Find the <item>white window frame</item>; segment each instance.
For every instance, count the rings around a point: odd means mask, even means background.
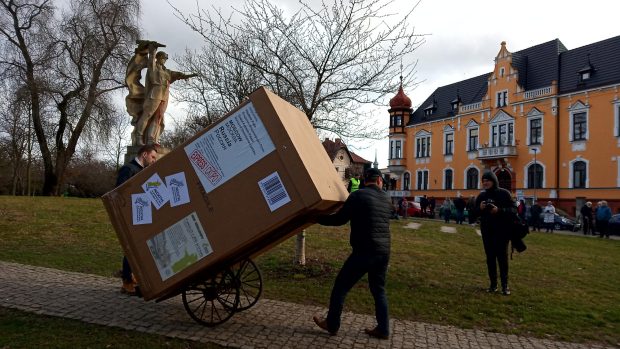
[[[416,187],[414,187],[418,190],[428,190],[429,188],[429,182],[430,174],[428,169],[420,169],[416,170]],[[420,173],[422,178],[422,183],[419,182],[419,181]],[[424,173],[426,173],[426,180],[424,183]]]
[[[515,127],[514,129],[515,119],[511,116],[503,111],[499,111],[493,119],[489,121],[489,147],[511,146],[515,146]],[[510,125],[512,123],[512,135],[511,140],[508,144],[499,145],[500,136],[498,131],[496,138],[493,135],[493,130],[496,125],[498,130],[502,125],[506,125],[506,135],[509,135]]]
[[[455,170],[452,168],[445,168],[443,171],[443,179],[442,188],[445,190],[452,190],[454,189],[455,179]],[[452,173],[452,186],[451,188],[447,188],[446,177],[446,173],[449,169]]]
[[[446,156],[450,156],[454,155],[455,151],[455,134],[454,129],[452,126],[448,125],[444,127],[443,140],[443,154]],[[447,141],[448,135],[452,135],[452,146],[451,153],[447,153]]]
[[[569,136],[568,138],[570,142],[583,142],[589,140],[589,133],[590,129],[589,120],[589,112],[590,106],[586,105],[579,101],[569,108]],[[586,131],[584,139],[574,140],[574,114],[585,113],[586,117]]]
[[[529,173],[528,171],[529,167],[535,164],[541,166],[543,174],[542,175],[542,189],[546,188],[546,166],[540,161],[536,161],[536,164],[533,160],[523,166],[523,171],[524,175],[523,182],[523,186],[526,190],[527,189],[529,188],[528,183],[529,185]]]
[[[509,106],[508,90],[503,90],[501,91],[497,91],[496,94],[496,108],[500,108]]]
[[[544,117],[543,119],[544,114],[535,108],[534,107],[527,115],[527,145],[540,145],[544,144]],[[536,119],[540,119],[541,129],[540,143],[535,144],[531,143],[531,121]]]
[[[412,176],[410,171],[405,171],[402,176],[401,185],[401,190],[412,190]],[[409,174],[409,188],[406,188],[405,185],[405,175],[408,174]]]
[[[415,136],[414,149],[415,158],[429,158],[431,155],[431,144],[432,136],[430,132],[423,130],[418,132]],[[421,144],[422,140],[426,142],[426,146],[425,153],[427,154],[421,154],[421,156],[418,156],[419,152],[418,151],[419,142]]]
[[[466,152],[472,152],[477,151],[480,147],[480,129],[479,124],[474,121],[475,120],[470,120],[470,122],[466,125],[467,133],[466,148]],[[475,149],[471,149],[470,138],[472,129],[473,130],[477,130],[478,132],[477,143]]]
[[[586,158],[579,157],[570,161],[568,166],[569,172],[569,177],[568,175],[569,180],[568,187],[571,188],[575,188],[574,185],[574,180],[573,176],[574,170],[574,166],[575,162],[581,161],[585,163],[586,165],[586,176],[585,187],[583,188],[576,188],[579,189],[585,189],[589,188],[589,184],[590,176],[589,172],[590,166],[589,162]]]
[[[466,190],[468,189],[467,184],[467,179],[468,181],[467,175],[467,171],[468,173],[469,169],[474,168],[478,171],[478,178],[476,182],[476,187],[471,189],[471,190],[476,189],[480,189],[480,188],[481,169],[474,165],[470,165],[466,167],[463,172],[464,177],[463,180],[464,180],[463,184],[463,188]]]

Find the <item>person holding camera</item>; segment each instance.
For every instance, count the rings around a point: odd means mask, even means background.
[[[498,288],[497,279],[497,267],[499,266],[501,284],[503,295],[510,295],[511,292],[508,286],[508,250],[510,237],[509,230],[507,225],[511,218],[516,212],[515,204],[509,191],[499,187],[497,177],[492,171],[488,170],[483,173],[481,179],[481,183],[484,190],[476,197],[475,214],[480,217],[480,226],[484,249],[486,256],[486,261],[490,285],[487,291],[492,293],[497,292]]]

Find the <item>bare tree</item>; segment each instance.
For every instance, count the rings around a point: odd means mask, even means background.
[[[417,2],[408,9],[396,8],[391,0],[335,0],[330,5],[323,3],[317,9],[302,1],[300,9],[289,16],[269,0],[247,0],[243,8],[227,16],[218,10],[209,11],[197,7],[197,14],[184,14],[175,8],[176,15],[192,29],[203,36],[207,46],[195,60],[205,62],[207,67],[220,65],[215,71],[200,69],[205,79],[232,81],[236,76],[227,71],[225,76],[217,76],[217,71],[225,71],[232,63],[254,73],[250,85],[258,83],[268,86],[284,99],[301,109],[318,131],[334,133],[345,139],[360,138],[379,138],[383,133],[363,111],[362,105],[379,105],[386,95],[394,93],[398,86],[397,75],[408,86],[415,86],[415,63],[402,67],[403,57],[411,54],[423,43],[423,37],[414,33],[408,22]],[[299,264],[305,264],[304,232],[298,235],[296,257]],[[225,89],[218,91],[214,89],[214,93],[227,94],[235,89]],[[226,57],[221,61],[210,57]]]
[[[110,92],[123,87],[123,75],[128,53],[132,50],[138,31],[136,20],[139,7],[139,0],[72,0],[68,9],[57,22],[50,0],[0,0],[0,15],[7,20],[0,21],[0,32],[7,42],[7,52],[0,61],[6,68],[5,72],[14,71],[14,76],[22,79],[29,92],[31,103],[33,124],[45,169],[44,195],[58,195],[64,179],[65,172],[83,133],[102,134],[110,132],[112,106],[107,96]]]
[[[335,133],[345,138],[376,138],[384,132],[378,129],[360,112],[362,104],[380,104],[386,95],[394,93],[398,86],[397,76],[401,75],[408,86],[414,85],[414,63],[401,68],[402,57],[412,53],[424,40],[408,26],[408,20],[416,5],[408,9],[394,8],[392,0],[336,0],[330,6],[324,3],[317,9],[302,1],[300,10],[287,17],[283,11],[268,0],[247,0],[242,10],[235,10],[228,18],[219,10],[210,11],[198,8],[197,14],[184,14],[177,10],[175,14],[192,29],[202,35],[207,44],[206,49],[216,51],[218,54],[201,54],[208,57],[222,55],[228,59],[249,68],[261,77],[259,82],[269,87],[282,97],[302,110],[317,129]],[[205,74],[206,79],[232,79],[230,74],[221,77]],[[389,14],[390,10],[401,14]]]
[[[11,170],[11,185],[10,194],[17,195],[21,188],[25,188],[24,179],[23,167],[25,161],[24,157],[25,151],[28,145],[28,120],[27,95],[24,94],[24,89],[15,88],[7,84],[11,80],[5,80],[0,93],[0,104],[7,107],[0,109],[0,148],[7,156]],[[17,89],[17,93],[13,92]]]
[[[129,137],[128,138],[130,127],[131,129],[130,120],[125,113],[114,113],[112,119],[112,123],[110,127],[111,132],[103,140],[104,147],[103,152],[108,159],[114,164],[115,171],[118,171],[122,164],[122,157],[127,146],[131,144]]]

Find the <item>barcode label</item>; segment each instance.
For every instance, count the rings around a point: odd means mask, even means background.
[[[272,212],[281,207],[287,203],[291,201],[291,200],[277,172],[275,172],[263,179],[258,182],[260,188],[269,207]]]

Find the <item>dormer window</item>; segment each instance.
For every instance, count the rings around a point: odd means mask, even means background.
[[[584,82],[590,79],[594,73],[594,69],[591,63],[590,62],[589,53],[588,55],[588,61],[586,65],[581,69],[577,72],[580,74],[580,82]]]
[[[460,102],[460,98],[456,98],[458,99],[454,99],[451,103],[451,110],[456,114],[458,111],[459,106]]]
[[[501,69],[500,67],[499,73],[500,77],[504,77],[505,72],[505,68],[503,66]]]
[[[430,105],[424,109],[424,112],[425,116],[429,116],[433,115],[436,109],[436,107],[432,104]]]
[[[586,71],[588,72],[582,72],[581,75],[581,81],[584,81],[590,79],[590,71]]]

